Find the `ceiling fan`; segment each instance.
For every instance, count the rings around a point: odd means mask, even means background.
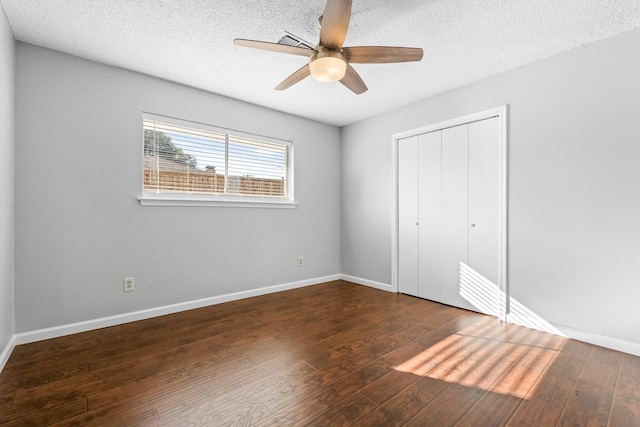
[[[238,38],[233,41],[235,45],[294,55],[309,57],[309,62],[288,77],[277,86],[275,90],[284,90],[299,82],[310,75],[315,79],[322,82],[332,82],[339,81],[350,90],[357,94],[364,93],[368,89],[361,77],[350,64],[355,63],[389,63],[419,61],[423,58],[423,50],[419,48],[375,46],[343,47],[350,19],[352,0],[327,0],[323,15],[319,18],[320,30],[319,44],[313,49]]]

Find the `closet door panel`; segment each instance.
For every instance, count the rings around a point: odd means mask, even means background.
[[[442,219],[441,212],[441,131],[419,135],[418,149],[419,169],[419,180],[418,184],[419,192],[419,296],[430,300],[441,301],[441,256],[442,234],[441,223]]]
[[[499,156],[499,118],[497,117],[469,124],[469,267],[467,278],[469,290],[469,299],[474,309],[487,314],[501,316],[504,299],[499,288],[499,218],[500,214],[499,187],[499,175],[500,171]]]
[[[468,163],[468,124],[442,130],[442,231],[443,235],[442,244],[442,266],[441,271],[442,277],[441,297],[440,301],[447,304],[463,308],[469,308],[468,301],[461,296],[461,268],[468,263]]]
[[[419,297],[418,284],[418,185],[418,136],[401,139],[398,143],[398,263],[398,287],[400,292]]]

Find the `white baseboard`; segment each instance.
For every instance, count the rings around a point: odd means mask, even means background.
[[[342,274],[339,277],[343,280],[370,287],[386,291],[391,292],[391,285],[366,279],[356,277],[348,275]]]
[[[160,316],[237,300],[257,296],[333,281],[339,279],[381,290],[391,292],[391,285],[343,274],[334,275],[260,288],[159,307],[81,322],[22,333],[12,336],[10,340],[0,354],[0,373],[4,367],[16,345],[24,344],[63,336]],[[553,324],[566,337],[635,355],[640,356],[640,343],[635,343],[575,329],[561,325]]]
[[[90,320],[76,323],[48,328],[16,334],[14,338],[14,346],[63,336],[98,329],[179,312],[262,295],[318,284],[341,279],[341,274],[334,275],[249,290],[180,303],[133,312]]]
[[[1,373],[5,366],[16,344],[16,337],[14,334],[10,339],[5,347],[0,354],[0,373]]]
[[[634,355],[640,356],[640,343],[631,342],[597,334],[575,329],[561,325],[554,324],[552,325],[567,337],[573,339],[615,350]]]
[[[561,325],[555,324],[548,324],[557,330],[558,334],[569,338],[634,355],[640,356],[640,343],[632,342],[575,329]],[[391,285],[347,275],[341,273],[340,278],[343,280],[386,291],[391,292]],[[548,329],[544,331],[550,332]]]

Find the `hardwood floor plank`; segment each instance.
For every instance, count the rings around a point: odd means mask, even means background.
[[[133,346],[129,350],[99,358],[88,363],[88,370],[91,371],[105,368],[110,366],[117,365],[133,360],[148,357],[150,354],[159,359],[169,359],[175,355],[177,351],[167,350],[167,348],[176,349],[183,351],[193,351],[192,348],[197,348],[197,350],[204,352],[210,352],[214,349],[228,348],[232,345],[221,335],[217,335],[212,337],[207,336],[199,341],[194,335],[179,341],[166,340],[146,346]]]
[[[451,333],[449,328],[440,328],[398,348],[386,354],[384,357],[396,365],[396,369],[405,372],[410,372],[418,376],[422,376],[441,363],[464,348],[465,344],[472,342],[474,338],[466,336],[461,336]]]
[[[13,392],[7,392],[9,393],[1,394],[0,397],[0,409],[3,409],[7,407],[12,403],[15,393]]]
[[[615,395],[616,399],[630,400],[635,401],[640,401],[640,358],[626,354],[622,354],[621,357],[622,357],[615,390]]]
[[[440,363],[446,360],[462,347],[459,342],[456,347],[453,343],[457,338],[452,333],[458,329],[460,318],[455,318],[449,322],[437,328],[410,341],[384,356],[388,360],[396,362],[395,370],[363,389],[362,394],[377,403],[381,404],[406,387],[418,380],[420,376],[426,374]],[[451,341],[451,345],[441,343],[447,339]],[[457,315],[463,315],[464,311],[458,310]],[[464,340],[472,340],[468,337]]]
[[[130,381],[114,388],[89,394],[88,403],[90,408],[96,408],[122,400],[132,398],[138,395],[146,402],[154,402],[161,398],[170,399],[175,395],[187,393],[196,393],[207,388],[211,384],[222,386],[235,381],[239,372],[245,372],[249,375],[260,375],[261,369],[289,364],[280,359],[272,360],[267,360],[265,364],[254,363],[243,357],[243,353],[239,349],[229,348],[214,352],[204,353],[196,352],[196,354],[180,351],[177,357],[161,365],[152,376],[144,377],[137,381]]]
[[[487,391],[474,388],[453,384],[448,384],[443,392],[441,393],[404,425],[407,426],[421,427],[428,426],[437,426],[441,427],[454,426],[465,414]]]
[[[257,381],[264,377],[267,373],[278,372],[291,366],[291,361],[284,359],[276,359],[257,365],[251,364],[243,368],[239,369],[232,367],[228,370],[222,373],[213,372],[212,374],[197,378],[189,377],[180,381],[180,384],[176,387],[176,383],[170,384],[160,393],[153,391],[147,397],[147,401],[152,402],[154,405],[161,406],[175,402],[195,400],[204,395],[214,395],[221,392],[228,392],[239,386],[239,384],[250,383]],[[215,370],[215,366],[211,368]]]
[[[322,369],[317,370],[309,374],[297,378],[290,383],[281,385],[260,399],[270,410],[275,411],[293,402],[299,402],[304,400],[308,396],[315,392],[347,375],[351,372],[351,367],[356,365],[348,364],[351,366],[336,365]]]
[[[21,406],[27,405],[33,408],[40,407],[48,402],[67,398],[79,393],[85,395],[90,392],[96,392],[115,387],[124,382],[133,381],[151,375],[159,366],[158,362],[152,359],[130,361],[121,365],[108,367],[102,370],[87,372],[81,375],[34,387],[22,388],[17,389],[15,398],[14,405]]]
[[[614,427],[634,427],[640,425],[640,401],[616,400],[613,403],[607,426]]]
[[[487,390],[489,390],[522,356],[528,347],[507,342],[499,344],[495,347],[491,347],[489,353],[482,355],[483,357],[472,365],[468,367],[467,371],[457,382],[462,385]]]
[[[370,384],[361,390],[361,393],[370,400],[382,406],[382,404],[404,390],[417,381],[420,377],[410,372],[404,372],[396,370],[392,370],[379,379]]]
[[[362,367],[330,384],[306,395],[301,399],[289,400],[272,409],[273,415],[259,425],[293,425],[300,422],[309,417],[318,416],[356,393],[364,387],[382,376],[390,370],[389,363],[383,360],[378,360]]]
[[[86,373],[88,369],[86,363],[79,363],[75,365],[71,365],[61,368],[55,367],[43,373],[39,365],[31,366],[28,371],[12,372],[7,376],[7,380],[3,385],[0,390],[5,390],[17,388],[28,388],[57,382],[58,381]]]
[[[212,342],[199,341],[190,346],[186,346],[170,351],[172,358],[166,358],[166,352],[162,353],[162,364],[156,368],[153,376],[145,377],[138,381],[130,381],[128,386],[120,386],[102,391],[97,386],[89,396],[89,408],[96,408],[138,395],[143,395],[146,401],[151,401],[171,389],[180,389],[186,384],[201,384],[203,380],[216,381],[224,381],[225,376],[234,378],[238,369],[251,369],[258,370],[261,365],[252,362],[244,358],[238,349],[232,349],[225,346],[216,350]],[[273,359],[269,359],[268,363],[273,363]]]
[[[508,427],[520,427],[543,426],[555,426],[560,418],[565,405],[566,400],[559,402],[548,401],[539,399],[528,400],[524,399],[513,415],[509,420],[507,424]]]
[[[210,423],[229,414],[269,393],[274,388],[293,381],[297,378],[315,370],[305,362],[301,362],[291,367],[284,367],[278,371],[267,374],[252,381],[245,380],[240,388],[234,384],[232,387],[213,390],[209,390],[201,395],[162,404],[155,405],[159,419],[165,424],[174,425],[185,422],[194,425],[201,425]]]
[[[564,426],[581,425],[588,426],[603,426],[607,424],[621,360],[621,353],[599,347],[594,346],[584,366],[579,378],[559,420],[557,426]]]
[[[552,402],[566,402],[572,392],[589,355],[593,346],[582,342],[567,340],[555,359],[549,365],[547,370],[543,373],[544,379],[537,388],[532,390],[527,398],[531,399],[539,399]]]
[[[337,426],[350,426],[362,418],[376,408],[376,404],[360,394],[356,393],[341,401],[329,407],[325,411],[318,413],[312,415],[295,424],[296,427]]]
[[[396,393],[387,401],[354,424],[354,426],[361,427],[372,427],[383,426],[387,427],[402,426],[413,417],[436,397],[435,392],[439,392],[432,387],[426,387],[424,381],[420,382],[416,379],[413,384],[403,389]]]
[[[0,423],[4,426],[14,426],[18,427],[33,426],[41,426],[52,425],[58,422],[63,422],[77,415],[83,414],[86,410],[86,403],[84,399],[73,401],[48,409],[31,412],[26,416],[21,418],[8,421],[1,420]]]
[[[220,427],[243,426],[249,427],[258,425],[263,420],[269,417],[271,413],[268,408],[258,400],[256,400],[238,408],[230,413],[218,419],[216,419],[206,424],[202,424],[203,427]]]
[[[520,398],[525,398],[529,393],[531,389],[539,386],[539,379],[547,367],[554,359],[557,355],[557,351],[536,347],[522,346],[525,350],[519,359],[517,359],[489,390],[494,393],[514,396]]]
[[[546,370],[542,373],[538,382],[529,392],[508,423],[508,427],[527,427],[531,425],[556,425],[573,390],[589,354],[592,349],[591,345],[575,341],[566,340],[558,351],[558,355],[549,364]]]
[[[520,426],[608,425],[612,427],[640,425],[640,358],[503,322],[494,318],[401,294],[394,294],[342,281],[331,282],[237,301],[15,347],[0,377],[0,425],[102,426],[107,425],[208,425],[415,426],[433,425]]]
[[[500,343],[496,341],[488,340],[480,338],[465,337],[461,337],[460,340],[461,345],[460,349],[439,363],[425,375],[431,378],[453,383],[459,384],[464,380],[472,376],[476,366],[482,362],[491,355],[491,352],[497,349]]]
[[[197,335],[207,338],[211,332],[223,327],[219,325],[208,325],[195,320],[190,326],[186,324],[179,328],[172,324],[168,325],[166,320],[161,317],[150,319],[144,322],[135,322],[69,336],[74,337],[78,336],[77,342],[68,343],[69,337],[63,337],[36,343],[39,347],[48,342],[51,342],[51,349],[43,349],[29,358],[24,358],[12,365],[11,371],[22,371],[30,369],[34,365],[44,362],[53,368],[67,367],[70,363],[81,364],[87,364],[98,360],[130,351],[137,348],[143,348],[156,343],[167,343],[173,341],[174,343],[182,341],[193,341]],[[178,319],[179,315],[168,315],[173,319]],[[209,329],[204,330],[203,325]],[[185,323],[187,319],[179,323]]]
[[[154,426],[160,425],[153,406],[143,405],[139,405],[134,402],[126,402],[120,402],[78,415],[69,418],[51,425],[55,427],[79,426],[86,427],[111,425],[109,426],[122,426],[126,425],[139,427]]]
[[[313,373],[307,378],[301,378],[297,383],[288,385],[277,390],[262,399],[269,408],[274,409],[283,402],[298,395],[302,396],[335,380],[341,376],[356,370],[386,353],[391,346],[406,342],[421,334],[412,326],[405,330],[389,333],[382,327],[383,332],[376,334],[369,340],[367,345],[360,345],[357,351],[342,349],[339,353],[341,357],[334,356],[331,363]],[[311,354],[316,358],[317,348],[314,344]],[[343,336],[344,340],[353,339],[353,336]],[[370,326],[367,333],[372,334]],[[356,336],[360,336],[365,332],[361,332]]]
[[[17,420],[25,417],[25,414],[36,414],[53,410],[75,402],[82,402],[83,412],[86,408],[86,399],[83,392],[72,391],[68,393],[49,396],[35,396],[29,400],[15,403],[0,410],[0,426],[7,422]]]
[[[478,401],[455,425],[457,427],[475,427],[479,426],[488,427],[501,427],[506,425],[523,400],[517,397],[490,392],[483,395]],[[544,424],[531,424],[541,426]]]
[[[640,425],[640,358],[626,354],[622,354],[622,358],[618,374],[617,379],[612,406],[608,422],[608,426],[636,426]]]

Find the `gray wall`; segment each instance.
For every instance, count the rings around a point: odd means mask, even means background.
[[[15,42],[4,13],[0,5],[0,353],[6,347],[14,333],[14,165],[15,135],[14,131],[15,103]]]
[[[634,30],[419,102],[343,128],[342,135],[343,200],[342,205],[342,273],[391,284],[392,165],[390,159],[392,134],[506,104],[510,105],[509,273],[512,297],[549,322],[592,333],[640,344],[638,308],[640,304],[640,162],[640,30]]]
[[[15,331],[19,333],[153,307],[340,273],[382,283],[391,283],[391,134],[506,104],[510,105],[509,271],[512,296],[549,322],[640,344],[637,320],[640,237],[640,119],[640,81],[636,76],[640,63],[640,29],[418,102],[341,129],[328,126],[123,70],[105,66],[18,42],[17,46],[15,154]],[[143,110],[295,141],[296,152],[296,197],[300,205],[295,210],[141,207],[135,198],[140,194],[140,119]],[[13,114],[13,40],[5,22],[0,19],[0,113],[1,159],[0,210],[0,330],[4,343],[13,331]],[[122,277],[136,277],[136,292],[122,293]],[[305,267],[295,266],[298,255],[305,256]]]
[[[15,279],[16,287],[16,333],[24,332],[192,300],[326,276],[340,273],[340,129],[135,73],[91,62],[23,43],[17,43]],[[188,207],[141,207],[136,198],[141,192],[141,112],[151,112],[294,141],[296,209]],[[122,278],[135,276],[136,292],[122,293]],[[305,267],[297,267],[297,256],[304,255]]]

